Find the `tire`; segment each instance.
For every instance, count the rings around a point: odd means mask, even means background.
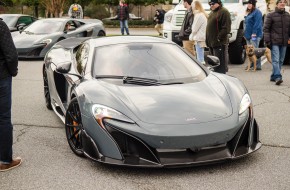
[[[237,33],[237,35],[236,40],[229,45],[229,59],[231,64],[243,64],[245,62],[246,56],[246,52],[244,51],[243,42],[243,29],[239,29]]]
[[[44,94],[45,102],[47,109],[52,110],[51,101],[51,99],[49,91],[49,87],[47,77],[47,73],[45,69],[43,70],[43,74],[44,90]]]
[[[71,149],[77,156],[84,157],[83,147],[82,142],[82,135],[83,127],[82,123],[81,114],[77,98],[73,98],[70,103],[67,110],[65,120],[65,128],[67,140],[69,145]]]
[[[102,36],[106,36],[105,32],[103,31],[99,31],[98,36],[97,34],[98,37]]]
[[[290,65],[290,48],[288,45],[286,52],[284,60],[283,65]]]

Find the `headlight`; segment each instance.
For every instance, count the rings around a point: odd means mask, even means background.
[[[35,44],[37,45],[46,44],[47,45],[51,43],[52,41],[52,39],[46,39],[38,43]]]
[[[167,22],[171,22],[173,14],[171,13],[169,13],[165,15],[165,19]]]
[[[113,109],[102,105],[96,104],[92,106],[92,111],[93,115],[98,123],[101,127],[105,128],[103,124],[102,120],[106,118],[118,120],[130,123],[134,123],[133,121],[128,118],[128,117],[117,111]]]
[[[251,104],[252,102],[251,103],[251,98],[250,98],[249,94],[245,94],[242,99],[240,104],[239,113],[240,114],[241,114],[246,111]]]

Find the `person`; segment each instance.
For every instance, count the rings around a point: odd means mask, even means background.
[[[192,0],[184,0],[183,3],[184,7],[187,9],[185,17],[182,24],[181,29],[178,36],[179,39],[182,40],[183,48],[187,50],[189,52],[194,56],[195,56],[195,52],[193,46],[194,46],[194,42],[189,40],[189,37],[191,33],[191,28],[194,18],[194,17],[191,6]]]
[[[16,76],[18,72],[18,57],[16,49],[14,44],[12,38],[11,34],[7,25],[0,18],[0,34],[1,32],[0,39],[0,173],[14,168],[20,165],[23,160],[19,157],[13,159],[12,157],[13,131],[13,127],[11,119],[12,94],[12,77]]]
[[[192,26],[192,31],[188,39],[195,42],[195,49],[197,57],[197,60],[204,64],[205,64],[204,57],[205,40],[205,35],[207,23],[207,19],[208,15],[205,11],[200,2],[201,1],[195,1],[191,4],[194,16],[194,20]]]
[[[290,26],[290,17],[289,13],[285,11],[285,4],[288,2],[285,0],[279,0],[276,2],[276,6],[274,11],[267,14],[265,19],[263,31],[264,33],[264,41],[266,45],[270,50],[271,48],[272,66],[272,73],[269,80],[275,82],[276,85],[280,85],[283,81],[281,72],[281,68],[284,60],[288,43],[290,30],[289,28]]]
[[[158,11],[157,9],[154,17],[154,20],[156,23],[155,27],[154,27],[157,31],[159,34],[159,36],[162,36],[162,31],[163,27],[164,17],[163,11],[162,11],[158,9]]]
[[[214,72],[224,73],[228,72],[228,56],[229,58],[228,52],[229,36],[231,28],[231,17],[229,11],[225,8],[223,6],[221,0],[210,0],[209,3],[211,11],[209,15],[206,30],[206,44],[208,48],[209,46],[209,51],[210,55],[212,55],[217,56],[220,60],[220,65],[216,67],[215,66]]]
[[[117,17],[120,22],[121,34],[124,35],[124,30],[125,30],[127,35],[131,35],[129,33],[128,23],[129,15],[128,7],[124,0],[120,0],[119,3],[117,10]]]
[[[246,44],[248,45],[252,45],[256,48],[259,48],[259,43],[263,36],[263,20],[261,11],[257,8],[256,7],[256,0],[249,0],[247,3],[247,7],[245,17],[244,33],[244,37],[246,40]],[[261,70],[261,58],[257,59],[257,63],[256,70]]]
[[[68,16],[71,18],[83,19],[83,10],[81,6],[82,5],[80,5],[75,1],[70,7],[68,12]]]

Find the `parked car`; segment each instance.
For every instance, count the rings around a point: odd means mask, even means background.
[[[34,17],[29,15],[19,14],[0,14],[0,18],[6,23],[9,28],[10,32],[18,31],[18,30],[22,29],[37,20],[38,19]]]
[[[60,18],[51,18],[45,19],[38,20],[29,26],[18,35],[12,36],[17,50],[19,58],[43,58],[49,49],[56,43],[66,38],[79,37],[106,36],[104,25],[101,20],[95,19],[82,19]]]
[[[182,48],[173,42],[162,38],[146,36],[113,36],[100,38],[85,38],[67,39],[57,43],[46,55],[43,66],[44,96],[47,109],[53,109],[56,114],[65,123],[66,138],[71,149],[77,156],[85,156],[95,161],[111,164],[144,167],[172,167],[196,165],[230,160],[240,158],[257,150],[261,147],[259,136],[259,127],[254,117],[252,101],[249,93],[244,84],[238,79],[228,75],[212,72],[192,57]],[[208,56],[208,63],[213,66],[219,65],[218,57]]]
[[[129,15],[129,19],[134,20],[144,20],[144,18],[140,17],[138,17],[134,14],[130,13]],[[112,17],[101,19],[104,21],[113,20],[117,20],[118,19],[117,16],[118,15]]]

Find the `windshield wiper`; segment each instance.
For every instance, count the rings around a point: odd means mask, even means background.
[[[123,79],[124,77],[125,76],[115,75],[99,75],[94,77],[97,79],[106,78],[119,79]]]
[[[27,31],[23,31],[27,34],[35,34],[33,32]]]
[[[125,76],[123,79],[123,83],[126,84],[130,84],[143,85],[147,86],[154,85],[160,85],[162,84],[155,79],[146,78],[136,77]]]

